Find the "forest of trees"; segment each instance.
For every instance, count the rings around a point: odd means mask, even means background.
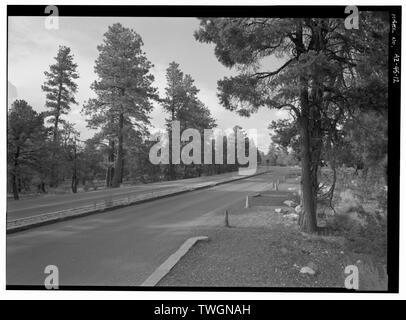
[[[346,29],[342,18],[200,18],[200,27],[194,34],[197,41],[214,45],[214,53],[221,64],[237,71],[236,75],[218,80],[218,96],[222,107],[247,117],[262,107],[289,110],[291,117],[276,121],[269,120],[272,140],[267,157],[269,165],[301,165],[301,173],[303,214],[300,222],[302,230],[312,232],[316,230],[316,215],[320,167],[328,165],[333,171],[340,166],[352,167],[358,170],[381,170],[386,174],[387,145],[388,15],[379,12],[371,13],[364,12],[360,15],[359,30]],[[200,131],[217,127],[209,109],[198,98],[199,91],[190,75],[183,73],[178,63],[171,62],[166,71],[166,87],[164,96],[160,98],[151,71],[153,65],[142,50],[143,44],[140,34],[117,23],[109,27],[102,44],[97,47],[99,53],[94,70],[99,79],[90,86],[97,96],[85,103],[81,111],[89,127],[98,130],[94,137],[83,142],[73,124],[64,120],[75,100],[78,79],[77,66],[69,48],[61,46],[45,77],[42,89],[46,97],[47,112],[38,113],[25,100],[15,100],[8,114],[8,166],[9,188],[17,200],[21,191],[35,190],[42,193],[68,180],[71,184],[72,192],[76,192],[78,184],[89,186],[95,181],[102,181],[108,187],[118,187],[123,181],[146,182],[199,176],[237,170],[237,165],[174,164],[170,156],[170,164],[152,165],[148,158],[148,151],[155,141],[151,141],[150,116],[154,103],[160,104],[167,115],[167,129],[170,134],[170,121],[180,121],[181,129],[194,128]],[[268,57],[277,57],[282,63],[278,68],[267,70]]]
[[[76,104],[77,80],[79,76],[73,54],[68,46],[60,46],[54,62],[45,73],[45,80],[42,89],[46,97],[46,112],[37,113],[25,100],[15,100],[8,111],[8,189],[18,201],[20,193],[46,193],[51,189],[56,190],[62,185],[68,184],[71,192],[77,193],[79,183],[86,190],[100,186],[111,187],[119,187],[122,182],[138,183],[185,178],[216,174],[238,170],[238,164],[193,164],[172,164],[171,158],[169,164],[152,165],[149,159],[149,150],[155,142],[150,132],[150,116],[154,102],[159,103],[167,114],[167,130],[170,131],[170,122],[179,120],[182,131],[187,128],[199,129],[203,140],[203,130],[217,127],[208,107],[197,98],[199,90],[195,85],[192,77],[182,72],[178,63],[173,62],[168,65],[166,76],[167,83],[164,97],[160,97],[154,85],[154,76],[149,72],[153,66],[142,50],[143,42],[141,36],[134,31],[116,23],[108,28],[102,44],[97,47],[99,54],[94,67],[98,80],[90,85],[97,97],[85,102],[82,108],[82,114],[86,119],[88,127],[98,131],[92,138],[82,141],[74,124],[67,121],[64,116],[68,115],[72,105]],[[226,137],[224,137],[223,158],[226,159]],[[202,142],[202,160],[204,156],[204,146]]]

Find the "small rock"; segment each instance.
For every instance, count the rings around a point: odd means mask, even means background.
[[[326,193],[330,190],[331,186],[321,186],[319,190],[323,193]]]
[[[288,219],[292,220],[296,220],[300,217],[295,213],[288,213],[290,214],[285,214],[284,217],[286,217]]]
[[[299,205],[294,208],[296,209],[294,209],[297,214],[300,214],[302,211],[301,205]]]
[[[274,211],[277,213],[282,213],[283,212],[281,208],[276,208]]]
[[[300,271],[300,273],[305,274],[315,275],[316,274],[315,270],[314,270],[307,266],[303,267],[302,267]]]
[[[312,262],[309,262],[307,266],[308,267],[316,272],[318,271],[318,268],[316,264]]]
[[[294,201],[290,200],[285,200],[283,203],[288,206],[291,207],[295,207],[296,205],[296,203]]]

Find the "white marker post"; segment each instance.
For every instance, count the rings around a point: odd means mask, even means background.
[[[229,223],[228,214],[228,210],[225,210],[225,227],[230,227]]]
[[[246,199],[245,208],[249,208],[250,206],[249,200],[249,196],[247,194]]]

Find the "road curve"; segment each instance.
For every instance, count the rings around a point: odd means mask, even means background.
[[[92,205],[96,202],[103,200],[112,200],[117,199],[154,192],[174,189],[180,187],[187,186],[202,182],[211,181],[218,181],[229,177],[238,176],[237,171],[224,174],[194,178],[145,184],[130,186],[124,186],[114,189],[105,189],[94,191],[57,195],[44,195],[44,196],[16,201],[12,199],[7,199],[7,220],[13,220],[62,210],[76,208],[88,205]]]
[[[189,237],[201,234],[204,230],[193,227],[193,223],[185,224],[194,220],[209,212],[217,210],[220,215],[225,208],[233,205],[242,206],[246,195],[250,192],[262,190],[270,182],[270,173],[208,189],[192,192],[94,215],[67,221],[7,235],[7,285],[43,285],[45,277],[44,270],[47,265],[56,265],[59,270],[60,285],[105,286],[138,286],[171,254]]]

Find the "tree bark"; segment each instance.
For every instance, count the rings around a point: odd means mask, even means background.
[[[20,148],[18,145],[15,153],[14,156],[14,167],[12,173],[12,182],[13,196],[15,200],[19,200],[19,196],[17,180],[18,164],[18,159],[20,155]]]
[[[299,80],[300,90],[300,103],[301,111],[299,121],[302,142],[301,147],[302,181],[302,213],[299,220],[300,227],[303,232],[313,233],[317,231],[317,203],[318,181],[318,168],[320,160],[322,146],[321,117],[319,110],[322,106],[323,93],[317,75],[311,79],[311,92],[309,95],[309,87],[308,76],[302,75]],[[312,29],[312,37],[308,47],[313,50],[320,51],[324,49],[324,41],[321,30],[318,26]],[[303,41],[303,32],[302,21],[298,21],[296,36],[296,50],[298,58],[306,50]]]
[[[119,118],[119,123],[118,142],[117,155],[116,162],[116,166],[114,171],[115,173],[112,182],[112,187],[115,188],[120,187],[120,184],[122,179],[121,174],[122,176],[123,155],[123,133],[124,121],[124,117],[123,113],[120,113]]]
[[[52,153],[52,160],[50,176],[50,184],[49,182],[50,187],[57,187],[58,185],[58,169],[57,152],[56,150],[57,146],[55,142],[53,146],[54,149]]]
[[[12,187],[14,200],[19,200],[19,196],[17,182],[17,178],[15,173],[12,173]]]
[[[114,140],[110,139],[109,142],[109,149],[108,162],[108,166],[106,172],[106,187],[109,188],[112,186],[112,182],[114,175],[114,167],[110,164],[114,164],[115,158],[114,152],[115,150],[115,145]]]
[[[317,231],[317,204],[318,182],[318,171],[322,147],[321,117],[320,112],[322,95],[317,84],[312,90],[310,103],[307,87],[304,83],[306,80],[302,79],[302,91],[300,100],[302,113],[300,121],[302,142],[301,149],[302,175],[302,187],[303,209],[299,222],[302,231],[311,233]]]
[[[314,192],[314,176],[312,173],[312,159],[310,149],[310,145],[309,120],[306,116],[301,119],[302,145],[301,155],[302,173],[302,194],[303,204],[302,213],[300,219],[300,227],[303,232],[313,233],[317,230],[317,226],[316,209],[317,206],[316,201],[316,195]]]
[[[312,136],[311,132],[313,125],[313,120],[310,119],[311,112],[311,107],[309,103],[308,85],[306,79],[302,76],[300,80],[300,93],[301,115],[299,122],[301,133],[301,138],[302,142],[301,145],[302,185],[302,196],[303,204],[301,216],[299,220],[300,227],[303,232],[313,233],[317,231],[317,219],[316,215],[317,203],[317,193],[315,193],[314,168],[312,168],[313,161],[312,152]]]
[[[72,177],[71,188],[73,193],[77,193],[77,183],[78,185],[76,174],[75,176],[75,172]]]
[[[77,174],[77,157],[76,144],[76,140],[74,143],[74,148],[73,165],[72,180],[71,185],[72,191],[73,193],[77,193],[77,187],[78,183]]]
[[[53,145],[52,156],[53,162],[51,166],[51,173],[50,186],[55,187],[57,187],[58,183],[58,168],[57,151],[59,145],[58,132],[58,128],[60,113],[60,106],[61,98],[62,84],[59,85],[59,90],[55,118],[53,132]]]
[[[59,111],[56,112],[58,112],[55,116],[55,119],[53,133],[53,141],[55,145],[57,144],[58,140],[58,131],[59,117]]]
[[[175,114],[174,105],[172,105],[171,116],[171,121],[172,121],[171,125],[171,129],[169,131],[169,158],[168,175],[169,179],[167,180],[174,180],[176,179],[174,167],[173,162],[172,151],[173,147],[172,136],[172,126],[173,122],[175,119]]]

